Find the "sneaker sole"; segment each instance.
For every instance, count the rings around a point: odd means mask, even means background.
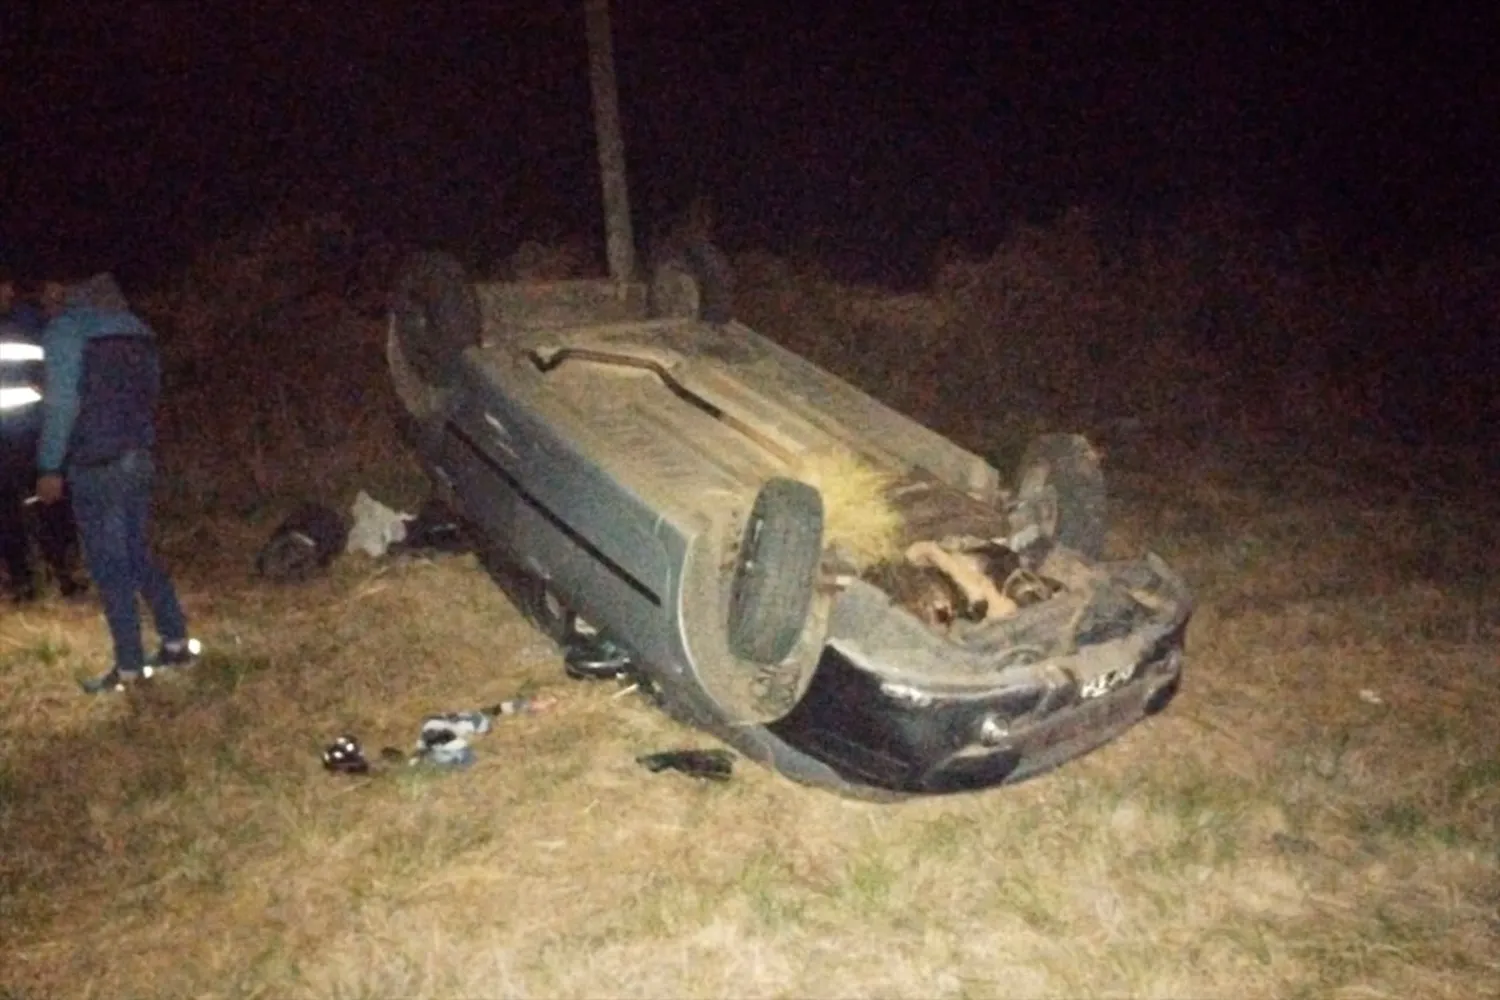
[[[150,674],[145,673],[131,675],[107,677],[80,681],[80,686],[85,694],[93,695],[122,692],[128,687],[140,684],[149,679]]]
[[[160,670],[165,669],[181,669],[191,667],[198,663],[202,655],[202,644],[196,639],[188,639],[187,648],[182,658],[169,660],[164,657],[164,651],[159,651],[156,657],[147,664],[149,668]]]

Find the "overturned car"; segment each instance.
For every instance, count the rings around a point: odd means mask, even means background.
[[[796,780],[863,798],[973,790],[1024,780],[1098,747],[1169,704],[1178,689],[1190,600],[1183,581],[1156,556],[1104,562],[1105,488],[1097,456],[1083,437],[1050,434],[1031,444],[1012,483],[990,464],[737,321],[724,257],[702,238],[677,240],[641,281],[635,273],[618,151],[612,90],[595,74],[611,276],[600,280],[474,283],[455,259],[439,251],[413,254],[396,275],[386,350],[395,389],[411,419],[416,448],[441,500],[463,514],[499,580],[534,623],[565,646],[585,631],[605,638],[666,711]]]
[[[1183,581],[1156,557],[1104,563],[1105,492],[1097,457],[1082,437],[1052,434],[1033,442],[1010,489],[990,464],[737,322],[701,316],[704,295],[669,295],[662,284],[715,280],[712,271],[665,264],[652,286],[604,281],[476,285],[444,254],[411,257],[397,283],[387,347],[394,384],[413,421],[419,453],[443,499],[464,513],[520,607],[558,642],[570,642],[584,621],[627,652],[631,666],[667,711],[796,779],[855,794],[952,792],[1023,780],[1099,746],[1167,704],[1177,691],[1190,603]]]

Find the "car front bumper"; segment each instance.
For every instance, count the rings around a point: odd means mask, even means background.
[[[1106,744],[1143,719],[1165,708],[1179,691],[1187,617],[1186,612],[1151,637],[1116,673],[1120,679],[1104,691],[1064,669],[1029,669],[1017,672],[1015,682],[956,692],[885,680],[832,643],[827,647],[805,695],[791,713],[766,728],[780,741],[828,767],[849,784],[905,794],[937,794],[976,790],[1031,778]]]

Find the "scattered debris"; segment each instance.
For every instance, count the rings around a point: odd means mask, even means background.
[[[302,582],[315,573],[326,570],[338,554],[345,550],[349,535],[349,524],[343,516],[328,507],[308,502],[283,520],[258,554],[255,565],[257,575],[276,582]]]
[[[416,515],[400,513],[380,503],[361,490],[353,506],[353,527],[347,518],[325,505],[309,502],[296,509],[281,522],[256,557],[255,572],[265,579],[279,583],[303,582],[316,573],[326,571],[338,554],[360,550],[376,558],[389,555],[421,556],[440,553],[457,554],[472,549],[461,521],[436,497],[426,500]]]
[[[392,544],[405,541],[408,522],[415,519],[414,515],[398,512],[373,499],[365,491],[359,491],[352,508],[353,524],[349,532],[346,547],[347,552],[363,552],[376,559],[384,556]]]
[[[1380,705],[1384,704],[1383,700],[1379,694],[1371,689],[1366,688],[1359,691],[1359,696],[1361,700],[1369,704],[1376,705]]]
[[[1013,616],[1019,609],[1044,601],[1063,589],[1062,584],[1029,570],[1018,552],[1000,540],[957,536],[939,541],[916,542],[907,548],[902,562],[885,564],[866,576],[928,624],[946,627],[957,621],[982,622]]]
[[[589,680],[618,680],[626,678],[633,672],[633,665],[628,651],[597,632],[589,633],[576,631],[566,645],[564,656],[564,670],[571,678]]]
[[[735,756],[728,751],[722,749],[700,750],[687,749],[661,752],[636,757],[637,762],[655,774],[668,769],[676,770],[694,777],[716,781],[727,781],[731,777]]]
[[[362,775],[370,772],[370,765],[357,739],[348,735],[339,737],[324,750],[322,757],[325,769],[335,773]]]
[[[466,768],[474,762],[475,756],[469,741],[473,736],[489,732],[498,717],[521,714],[534,714],[548,710],[556,705],[556,698],[531,698],[521,697],[503,701],[485,710],[435,714],[424,718],[413,752],[408,755],[393,747],[382,748],[381,759],[387,763],[413,765],[424,763],[443,768]],[[322,756],[325,769],[334,773],[360,775],[375,773],[357,738],[343,734],[325,749]]]
[[[482,711],[470,711],[432,715],[424,719],[413,754],[408,760],[408,764],[427,763],[442,767],[462,768],[471,765],[475,758],[469,741],[472,736],[490,732],[497,717],[518,714],[532,714],[550,709],[556,704],[556,699],[515,698],[500,703]]]
[[[423,503],[416,516],[406,520],[404,538],[388,546],[388,554],[397,555],[455,554],[469,551],[472,547],[461,520],[444,504],[436,498],[430,498]]]

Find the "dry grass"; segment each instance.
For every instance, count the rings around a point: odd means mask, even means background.
[[[1187,482],[1126,482],[1131,511],[1115,543],[1128,549],[1151,537],[1198,583],[1203,603],[1191,635],[1191,683],[1171,711],[1100,753],[1036,783],[985,795],[884,807],[841,801],[743,764],[728,787],[646,772],[632,762],[638,752],[706,742],[610,687],[565,683],[554,650],[526,627],[470,559],[386,566],[351,559],[332,578],[290,591],[223,585],[223,570],[187,573],[188,604],[215,653],[198,672],[129,699],[90,701],[74,693],[72,673],[104,655],[99,623],[88,611],[57,607],[4,621],[6,972],[14,996],[1277,996],[1477,996],[1493,990],[1500,897],[1500,761],[1493,744],[1497,609],[1470,596],[1471,577],[1412,578],[1402,567],[1423,555],[1425,536],[1397,531],[1402,511],[1263,498],[1197,475]],[[348,729],[373,746],[406,745],[426,712],[478,706],[527,689],[557,694],[563,703],[549,715],[508,720],[478,744],[482,761],[465,774],[398,773],[363,781],[328,777],[316,761],[321,743]],[[254,538],[227,527],[230,550],[248,554]]]
[[[1495,997],[1500,976],[1500,719],[1495,505],[1459,460],[1441,477],[1406,456],[1341,438],[1339,460],[1251,424],[1226,423],[1211,435],[1170,434],[1155,424],[1111,444],[1118,552],[1155,548],[1186,573],[1198,594],[1185,690],[1166,714],[1051,776],[1001,792],[883,806],[839,800],[743,763],[724,786],[639,768],[636,753],[709,742],[613,687],[566,682],[556,656],[468,558],[385,564],[349,557],[328,578],[282,590],[256,584],[246,570],[280,503],[314,489],[346,502],[356,484],[395,504],[419,495],[420,480],[388,430],[386,389],[367,383],[357,404],[324,400],[330,410],[365,419],[355,456],[296,437],[290,453],[323,461],[311,482],[267,453],[270,476],[189,517],[192,497],[169,496],[163,542],[209,656],[198,670],[125,698],[84,699],[72,681],[108,655],[95,611],[56,603],[0,619],[0,997],[1028,997]],[[526,690],[558,695],[552,713],[508,719],[477,743],[480,762],[462,774],[404,770],[363,780],[329,776],[318,764],[322,744],[348,730],[372,747],[409,744],[427,712],[478,707]],[[802,278],[758,293],[807,323],[836,313],[837,291]],[[920,412],[977,448],[1016,430],[1003,414]],[[824,325],[824,354],[917,328],[861,305],[866,329]],[[168,468],[201,462],[195,482],[212,483],[208,427],[169,438]],[[798,345],[799,328],[758,320],[767,331]]]
[[[796,478],[818,489],[824,503],[824,538],[856,572],[900,557],[903,526],[900,513],[889,501],[888,491],[894,484],[895,476],[848,451],[838,449],[808,454],[800,458],[793,471]]]

